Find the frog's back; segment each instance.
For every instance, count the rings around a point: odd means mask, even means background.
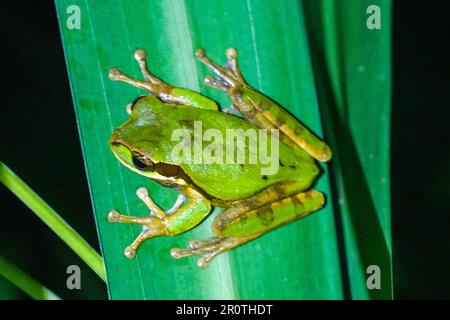
[[[145,117],[145,122],[141,128],[146,131],[144,137],[150,145],[148,147],[154,159],[162,162],[176,164],[180,166],[193,183],[215,198],[226,200],[235,200],[247,197],[278,182],[292,180],[303,180],[305,188],[311,184],[318,172],[317,168],[312,158],[301,149],[292,149],[279,142],[278,154],[271,155],[271,147],[273,139],[267,134],[267,145],[259,139],[260,128],[238,117],[221,112],[178,105],[156,105],[149,107],[150,116]],[[197,143],[202,139],[202,156],[212,147],[211,142],[217,143],[214,155],[218,159],[218,163],[207,163],[204,156],[200,158],[192,151],[190,159],[185,159],[180,164],[179,159],[175,159],[172,151],[180,146],[181,140],[177,138],[172,141],[173,134],[176,129],[181,129],[191,137],[191,146],[190,150],[194,149],[194,139]],[[248,137],[243,145],[238,145],[230,134],[236,134],[239,130],[255,138],[256,144],[250,145]],[[234,146],[234,158],[227,159],[227,144]],[[264,154],[268,154],[268,159],[261,165],[260,160],[260,146]],[[256,156],[250,164],[249,151],[253,146]],[[203,141],[205,133],[210,136],[215,136],[208,141]],[[245,154],[244,161],[236,156]]]

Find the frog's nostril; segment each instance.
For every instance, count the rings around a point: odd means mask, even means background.
[[[110,138],[110,144],[114,146],[116,146],[120,144],[118,141],[119,139],[119,134],[118,136],[117,132],[113,132]]]

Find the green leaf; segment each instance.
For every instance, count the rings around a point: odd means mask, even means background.
[[[27,294],[32,298],[38,300],[60,300],[60,298],[50,290],[38,282],[19,268],[4,258],[5,257],[0,256],[0,275],[8,280]]]
[[[54,232],[103,280],[106,281],[106,276],[103,261],[96,251],[66,222],[43,200],[22,180],[10,169],[4,163],[0,161],[0,181],[26,205]]]
[[[390,119],[391,97],[391,0],[351,0],[339,2],[331,0],[306,0],[307,17],[318,84],[319,99],[324,115],[327,141],[331,143],[334,154],[333,167],[334,181],[336,186],[335,199],[342,219],[347,266],[352,298],[358,299],[375,298],[392,299],[392,254],[390,216]],[[368,290],[366,283],[366,269],[372,265],[380,266],[381,273],[381,290]],[[380,14],[380,29],[368,29],[366,22],[373,13],[369,6],[378,6]]]
[[[108,141],[113,129],[128,119],[124,107],[143,92],[126,85],[110,82],[106,74],[111,67],[118,67],[132,76],[139,77],[139,71],[133,58],[134,49],[142,48],[148,50],[150,70],[172,85],[193,89],[213,98],[226,108],[232,104],[225,95],[202,84],[207,71],[194,60],[193,51],[200,47],[205,48],[214,60],[225,61],[224,50],[230,46],[238,49],[242,71],[249,83],[281,104],[317,134],[322,135],[320,114],[302,2],[282,2],[273,0],[243,1],[239,0],[193,1],[69,1],[61,0],[56,3],[85,160],[104,260],[106,265],[110,298],[118,299],[339,299],[344,297],[345,279],[342,278],[334,204],[327,167],[315,187],[326,194],[328,201],[324,208],[310,217],[287,225],[219,257],[206,270],[198,269],[193,258],[174,260],[169,255],[170,247],[186,247],[188,240],[206,238],[211,235],[210,224],[218,209],[196,229],[175,237],[163,237],[150,240],[142,246],[136,259],[128,260],[123,255],[123,250],[139,232],[139,227],[130,225],[111,225],[106,220],[107,212],[114,208],[131,215],[146,215],[147,210],[134,194],[139,186],[147,186],[158,204],[169,209],[177,194],[139,176],[120,165],[109,150]],[[74,14],[67,7],[74,4],[80,7],[81,29],[69,29],[65,21]],[[356,247],[356,240],[345,235],[346,248]],[[358,195],[359,189],[350,189],[347,193]],[[327,128],[330,137],[334,129]],[[342,151],[336,150],[340,158]]]

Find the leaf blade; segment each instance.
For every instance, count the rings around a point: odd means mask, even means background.
[[[348,272],[352,297],[356,299],[378,298],[385,299],[392,299],[392,258],[390,216],[390,149],[391,48],[390,44],[391,30],[391,1],[349,1],[338,3],[329,0],[313,1],[306,0],[304,5],[308,10],[308,21],[318,78],[320,100],[323,105],[327,138],[335,151],[335,158],[332,163],[334,180],[336,187],[337,208],[341,214]],[[379,265],[382,271],[382,290],[369,290],[366,283],[367,267],[374,264]],[[381,30],[370,30],[366,27],[367,9],[371,5],[377,5],[381,11]]]
[[[127,118],[123,107],[139,94],[137,90],[107,82],[107,70],[114,65],[137,76],[137,69],[132,58],[132,52],[140,46],[150,51],[151,68],[158,76],[175,85],[198,90],[218,100],[224,107],[230,103],[224,96],[200,85],[201,77],[206,73],[194,62],[191,49],[204,46],[215,60],[222,56],[226,46],[236,46],[240,53],[242,69],[248,81],[286,107],[320,136],[321,124],[304,23],[301,2],[292,7],[267,0],[263,1],[215,1],[213,6],[208,2],[153,1],[133,2],[112,1],[108,2],[78,1],[83,17],[81,30],[67,30],[64,26],[68,1],[56,1],[87,169],[99,232],[108,275],[110,297],[114,299],[238,299],[286,299],[315,298],[342,299],[342,283],[332,205],[331,200],[324,209],[307,219],[290,224],[220,257],[206,270],[198,270],[193,259],[173,261],[167,253],[171,247],[186,245],[189,238],[207,238],[212,217],[192,231],[174,238],[154,238],[143,246],[136,260],[128,261],[122,255],[122,250],[138,232],[137,226],[113,226],[106,222],[106,213],[115,207],[127,214],[142,214],[146,211],[134,195],[134,190],[141,185],[150,185],[152,195],[162,207],[169,207],[176,194],[121,168],[108,147],[109,136],[113,129]],[[328,181],[322,176],[316,187],[331,197]],[[158,50],[151,50],[152,43]]]

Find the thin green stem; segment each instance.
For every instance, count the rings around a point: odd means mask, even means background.
[[[7,260],[0,255],[0,275],[4,277],[27,294],[34,299],[39,300],[62,300],[57,295],[37,281]]]
[[[69,225],[23,181],[0,160],[0,181],[16,195],[21,200],[43,221],[92,269],[98,276],[106,282],[106,274],[103,261],[99,254]]]

